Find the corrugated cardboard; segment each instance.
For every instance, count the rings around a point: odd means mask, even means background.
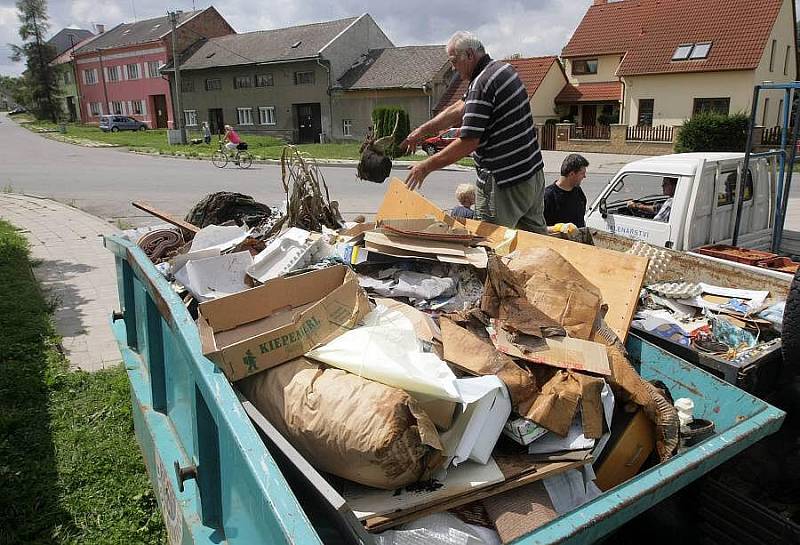
[[[198,326],[200,330],[203,353],[219,366],[230,380],[235,381],[298,357],[315,347],[354,327],[370,310],[367,296],[358,284],[356,275],[346,267],[338,266],[289,277],[270,280],[261,286],[199,305]]]

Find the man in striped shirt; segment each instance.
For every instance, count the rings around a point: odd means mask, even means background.
[[[469,88],[464,97],[410,133],[401,146],[412,151],[426,136],[454,126],[461,125],[459,136],[443,150],[414,166],[406,179],[407,187],[413,190],[419,188],[428,174],[472,153],[478,176],[477,185],[476,218],[508,227],[546,234],[543,199],[544,185],[543,160],[539,146],[526,90],[515,69],[507,63],[491,59],[476,36],[467,32],[456,32],[448,42],[446,52],[451,63],[463,79],[470,80]]]

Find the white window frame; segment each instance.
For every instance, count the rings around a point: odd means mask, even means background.
[[[252,108],[248,107],[241,107],[237,109],[237,125],[253,125]]]
[[[262,106],[258,108],[259,112],[259,125],[276,125],[275,110],[275,106]]]
[[[193,127],[197,126],[197,114],[196,110],[184,110],[184,119],[186,127]]]
[[[135,100],[131,102],[131,113],[135,115],[144,115],[145,110],[144,107],[144,100]],[[138,105],[138,111],[136,110]]]
[[[342,122],[342,132],[343,136],[352,136],[352,120],[350,119],[343,119]]]
[[[118,115],[125,115],[124,107],[124,103],[121,101],[111,101],[110,110],[109,114]],[[119,107],[118,109],[116,108],[117,104]]]
[[[158,69],[160,65],[159,61],[147,61],[148,70],[148,74],[150,78],[156,78],[160,77],[160,73],[159,73]],[[152,69],[155,65],[155,70]]]
[[[138,63],[130,63],[126,65],[125,69],[127,76],[127,80],[135,80],[140,79],[141,75],[140,76],[140,71]],[[136,72],[132,74],[132,68]]]
[[[266,73],[260,73],[255,75],[254,80],[254,87],[259,88],[274,86],[274,75],[271,71]],[[264,85],[259,85],[259,78],[264,77],[268,82],[266,80]]]
[[[106,69],[107,78],[109,82],[116,82],[120,81],[120,72],[118,66],[107,66]]]
[[[222,89],[222,82],[221,78],[206,78],[204,82],[204,86],[205,90],[209,92],[214,91],[221,91]],[[209,86],[209,82],[213,82],[211,81],[218,82],[219,82],[219,87],[211,87]]]
[[[97,84],[97,72],[95,68],[90,69],[84,69],[83,72],[84,78],[84,82],[88,85],[93,85]]]
[[[234,89],[248,89],[253,87],[253,77],[249,75],[245,75],[243,76],[234,76],[233,81],[233,85]]]
[[[98,102],[89,102],[89,112],[92,117],[99,117],[103,115],[102,108],[102,103]]]

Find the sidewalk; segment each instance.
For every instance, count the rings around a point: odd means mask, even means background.
[[[93,371],[111,366],[122,360],[110,327],[110,312],[119,309],[114,256],[103,247],[101,236],[120,232],[115,227],[82,211],[51,200],[16,194],[2,193],[0,197],[0,217],[20,229],[30,243],[32,258],[41,262],[33,271],[45,291],[46,297],[56,300],[54,318],[57,331],[62,337],[62,346],[72,368]]]

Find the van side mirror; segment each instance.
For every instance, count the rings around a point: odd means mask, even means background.
[[[602,199],[599,204],[599,210],[601,215],[604,219],[608,216],[607,211],[606,199]]]

